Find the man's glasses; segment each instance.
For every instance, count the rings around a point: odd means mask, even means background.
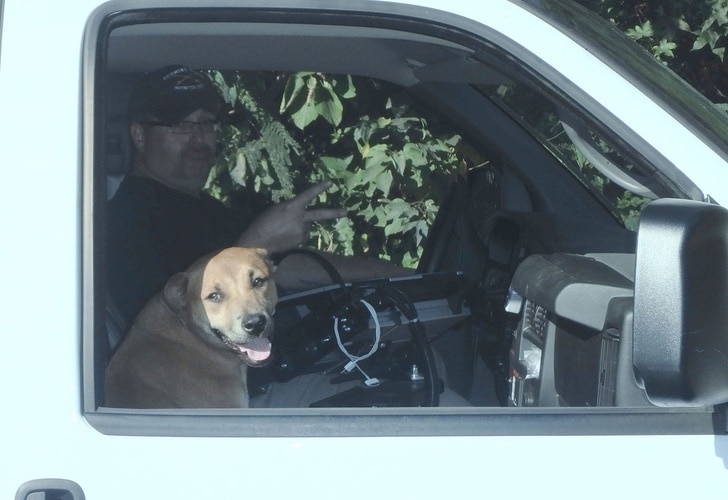
[[[157,121],[146,121],[142,123],[154,126],[166,127],[169,128],[172,134],[187,135],[193,134],[197,127],[201,133],[206,134],[217,133],[220,129],[220,123],[215,120],[207,120],[205,121],[183,121],[172,123]]]

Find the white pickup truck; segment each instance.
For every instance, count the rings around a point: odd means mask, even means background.
[[[728,485],[728,210],[728,117],[612,27],[568,0],[407,0],[400,2],[365,0],[0,0],[1,220],[0,274],[8,283],[1,302],[0,497],[21,499],[264,498],[664,498],[727,497]],[[302,407],[230,409],[127,409],[104,404],[104,370],[126,327],[114,320],[114,298],[107,288],[107,204],[130,164],[126,107],[131,86],[144,73],[170,63],[209,72],[243,120],[222,124],[225,136],[250,140],[264,118],[284,125],[311,171],[295,170],[298,181],[309,182],[322,173],[356,192],[356,178],[375,186],[360,203],[401,201],[414,183],[430,197],[411,206],[440,208],[423,214],[424,230],[412,218],[398,226],[357,228],[374,240],[416,241],[416,273],[404,283],[386,280],[375,285],[404,289],[427,331],[427,344],[441,355],[441,372],[396,364],[424,346],[409,339],[410,318],[385,304],[370,319],[385,331],[370,370],[380,369],[382,382]],[[332,306],[323,322],[275,332],[273,343],[279,350],[266,372],[278,380],[332,371],[344,357],[331,343],[329,323],[346,315]],[[333,133],[361,132],[364,112],[344,114],[342,123],[294,126],[280,81],[308,81],[311,108],[322,103],[319,90],[341,97],[332,82],[343,75],[355,89],[341,104],[365,111],[370,127],[347,146]],[[332,300],[336,287],[323,287],[280,299],[304,318]],[[467,404],[450,407],[445,398],[422,396],[423,386],[455,394]],[[261,166],[298,168],[270,156]],[[373,328],[367,322],[357,338],[365,345]],[[242,142],[230,153],[234,159],[246,151]],[[213,171],[230,175],[229,163]]]

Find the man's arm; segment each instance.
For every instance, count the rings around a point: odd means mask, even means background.
[[[293,253],[281,260],[275,271],[275,280],[278,285],[290,291],[299,291],[333,283],[332,278],[320,264],[313,258],[304,254]],[[405,268],[377,259],[347,256],[322,252],[317,252],[332,265],[346,282],[382,277],[408,276],[415,272],[411,269]]]
[[[329,208],[307,209],[308,205],[320,194],[331,186],[331,181],[325,181],[309,188],[290,200],[274,205],[258,216],[248,229],[238,239],[236,243],[241,246],[265,247],[274,255],[299,247],[309,236],[311,224],[316,221],[343,217],[348,214],[344,208]],[[320,264],[310,256],[295,253],[288,256],[280,262],[275,274],[276,281],[281,287],[291,290],[302,290],[331,283],[332,279]],[[372,278],[402,276],[412,274],[412,270],[400,267],[381,260],[345,256],[334,254],[319,252],[339,273],[346,282]]]

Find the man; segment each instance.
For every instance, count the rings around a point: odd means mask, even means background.
[[[240,210],[231,210],[202,192],[216,155],[219,123],[223,107],[220,96],[208,76],[181,66],[167,66],[145,75],[131,94],[128,113],[133,151],[131,170],[122,182],[108,206],[108,285],[111,295],[128,327],[142,307],[173,273],[186,269],[197,257],[227,246],[263,247],[275,254],[297,247],[306,241],[312,222],[346,216],[343,208],[306,209],[307,205],[330,186],[329,182],[314,185],[290,200],[261,209],[259,200],[253,193]],[[331,282],[320,266],[303,256],[292,255],[281,262],[276,273],[276,282],[282,289],[295,290]],[[345,278],[354,279],[376,276],[406,274],[410,271],[381,262],[326,255]]]

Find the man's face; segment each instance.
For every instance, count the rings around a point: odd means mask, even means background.
[[[194,126],[190,133],[176,133],[169,127],[146,124],[133,124],[131,132],[138,155],[134,168],[134,172],[154,179],[171,188],[197,196],[205,184],[216,154],[217,133],[213,132],[203,132],[199,126]],[[207,122],[215,120],[215,115],[205,110],[199,109],[182,119],[182,121],[195,122]]]

